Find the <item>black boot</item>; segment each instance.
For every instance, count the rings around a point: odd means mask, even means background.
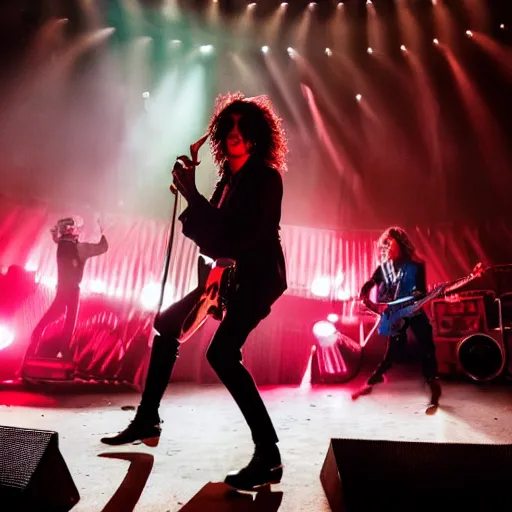
[[[128,427],[115,436],[102,438],[100,442],[110,445],[120,445],[140,441],[149,446],[158,446],[161,430],[161,423],[158,413],[161,400],[169,382],[174,365],[177,358],[179,342],[175,338],[165,339],[160,336],[155,336],[153,343],[146,381],[140,404],[135,418]]]
[[[369,395],[373,390],[373,386],[380,383],[384,382],[384,378],[383,374],[377,371],[367,380],[367,383],[356,391],[351,395],[352,400],[357,400],[360,396]]]
[[[252,491],[267,485],[280,483],[283,472],[279,450],[276,444],[257,444],[252,458],[248,465],[239,471],[229,473],[224,480],[226,484],[238,490]]]
[[[384,378],[383,374],[379,372],[376,372],[368,379],[367,384],[369,386],[371,386],[382,383],[384,382]]]
[[[436,413],[438,409],[439,405],[439,400],[442,393],[440,384],[438,378],[427,379],[427,384],[429,385],[431,393],[431,398],[429,403],[425,411],[427,415],[432,415]]]
[[[427,381],[427,382],[430,388],[431,394],[431,398],[430,403],[433,405],[438,406],[439,404],[439,400],[442,394],[439,378],[435,378],[433,379]]]
[[[101,440],[102,443],[113,446],[117,446],[125,444],[129,444],[137,442],[141,442],[150,447],[155,447],[158,445],[161,433],[161,426],[160,421],[157,417],[152,421],[148,418],[141,415],[138,410],[136,417],[131,421],[127,428],[115,435],[110,437],[103,437]]]

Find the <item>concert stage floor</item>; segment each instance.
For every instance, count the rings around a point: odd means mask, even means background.
[[[9,390],[0,392],[0,424],[59,431],[61,450],[81,495],[81,500],[72,512],[125,512],[221,511],[327,511],[328,507],[319,479],[319,474],[331,437],[375,439],[496,443],[512,442],[512,387],[483,387],[462,383],[445,383],[441,407],[435,416],[426,416],[424,412],[427,394],[419,380],[391,374],[392,381],[354,403],[349,396],[355,385],[305,388],[289,387],[263,388],[263,394],[281,439],[280,445],[285,465],[283,484],[274,487],[272,494],[260,493],[254,503],[250,495],[230,496],[222,485],[205,485],[221,481],[227,471],[238,468],[248,461],[253,451],[249,432],[232,399],[221,385],[172,384],[168,389],[162,408],[165,423],[160,445],[153,449],[140,445],[117,449],[100,445],[100,436],[125,426],[134,412],[121,410],[123,406],[136,405],[139,396],[133,393],[87,392],[46,395]],[[111,458],[100,457],[99,454],[111,454]]]

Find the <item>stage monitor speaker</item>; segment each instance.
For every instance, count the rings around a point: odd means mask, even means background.
[[[0,426],[0,510],[7,512],[69,512],[81,498],[58,447],[58,434],[54,432],[4,426]]]
[[[512,474],[512,445],[487,445],[388,441],[378,440],[332,439],[321,472],[320,479],[332,511],[351,512],[363,512],[385,510],[396,512],[424,512],[443,509],[474,511],[493,510],[495,505],[499,506],[510,501],[509,485]]]

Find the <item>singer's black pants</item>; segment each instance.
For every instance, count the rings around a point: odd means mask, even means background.
[[[422,312],[406,320],[406,324],[399,333],[389,338],[386,352],[384,358],[374,373],[373,376],[383,376],[391,367],[396,360],[398,355],[407,342],[407,328],[411,329],[418,343],[421,352],[422,366],[422,370],[425,380],[429,382],[436,378],[438,370],[436,355],[436,351],[433,336],[433,330],[426,313]]]
[[[276,443],[278,438],[268,413],[252,377],[242,362],[241,349],[251,331],[270,313],[270,306],[255,300],[251,289],[240,286],[235,295],[207,350],[206,358],[239,407],[250,429],[255,443]],[[159,422],[158,411],[162,397],[169,382],[174,365],[178,356],[179,344],[177,340],[183,322],[201,295],[202,290],[199,287],[156,317],[154,326],[159,335],[155,336],[153,344],[147,378],[137,416]]]

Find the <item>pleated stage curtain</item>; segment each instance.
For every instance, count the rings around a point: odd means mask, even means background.
[[[165,221],[110,214],[102,220],[110,247],[107,253],[88,261],[83,278],[81,304],[76,335],[81,367],[85,372],[107,378],[118,378],[140,386],[143,381],[151,341],[152,323],[163,265],[169,227]],[[316,321],[325,319],[330,312],[351,319],[354,303],[346,300],[357,295],[361,285],[372,273],[376,265],[375,241],[381,233],[371,231],[359,232],[324,230],[294,226],[283,226],[282,237],[287,263],[289,290],[276,304],[273,312],[253,333],[244,348],[244,359],[259,384],[299,383],[304,373],[313,343],[312,327]],[[4,274],[1,289],[3,317],[0,321],[11,326],[15,333],[15,342],[0,351],[0,378],[4,378],[21,357],[32,329],[53,298],[56,279],[55,246],[48,231],[59,217],[68,216],[70,212],[51,212],[42,208],[30,208],[0,202],[0,266]],[[478,259],[490,263],[507,263],[512,260],[512,231],[505,224],[482,227],[451,226],[411,229],[411,235],[427,262],[428,280],[433,283],[454,278],[469,272]],[[197,248],[181,234],[178,224],[176,242],[172,255],[165,303],[169,304],[182,297],[196,285]],[[215,327],[215,321],[209,321],[200,334],[182,347],[180,359],[174,376],[175,380],[208,381],[215,380],[202,354]],[[14,264],[27,270],[36,284],[23,295],[5,287]],[[82,215],[85,221],[82,241],[99,241],[99,232],[92,216]]]

